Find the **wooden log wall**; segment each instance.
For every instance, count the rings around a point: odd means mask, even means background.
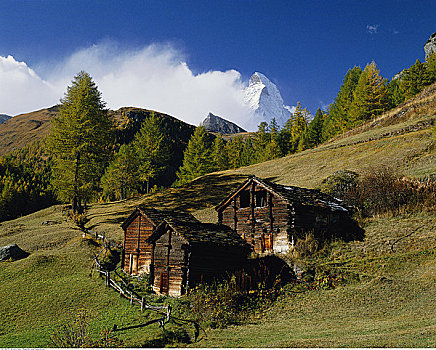
[[[137,274],[146,270],[151,262],[152,247],[150,244],[146,244],[145,241],[153,232],[153,225],[147,218],[140,214],[128,225],[125,231],[124,242],[124,272]],[[136,271],[132,271],[130,264],[135,259],[133,268],[136,265]]]
[[[189,269],[189,283],[191,287],[203,282],[208,282],[221,277],[230,273],[236,269],[240,268],[245,260],[245,256],[242,250],[237,247],[224,247],[215,245],[201,244],[203,245],[192,246]]]
[[[153,289],[156,293],[163,294],[167,294],[171,296],[180,296],[184,292],[186,276],[185,259],[185,252],[186,240],[172,231],[173,230],[167,230],[160,238],[156,240],[154,247],[153,276]],[[163,280],[163,278],[168,280]]]
[[[307,232],[312,232],[316,238],[324,239],[327,231],[330,224],[330,215],[329,211],[323,208],[319,208],[311,206],[300,206],[295,207],[295,230],[296,238],[304,239]]]
[[[271,193],[267,193],[267,198],[266,205],[262,207],[257,207],[255,198],[258,191],[265,191],[264,187],[254,184],[253,188],[247,188],[250,192],[250,203],[248,207],[241,208],[241,203],[239,195],[234,198],[222,212],[222,223],[232,228],[254,247],[255,252],[260,253],[270,252],[283,253],[289,249],[289,243],[288,234],[289,230],[290,214],[287,202],[276,196]]]

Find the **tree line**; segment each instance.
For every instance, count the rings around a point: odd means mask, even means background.
[[[52,164],[52,158],[43,155],[41,143],[39,142],[24,147],[14,152],[0,158],[0,221],[12,219],[22,215],[25,215],[52,205],[57,202],[50,183],[50,171]]]
[[[390,82],[386,79],[380,76],[380,72],[374,61],[367,65],[363,71],[360,67],[355,67],[349,70],[344,77],[343,82],[335,99],[328,109],[324,122],[322,133],[322,141],[325,141],[381,114],[386,111],[395,107],[412,97],[421,91],[427,86],[436,82],[436,54],[431,54],[425,63],[421,63],[419,59],[410,67],[401,72],[398,76],[393,78]]]
[[[51,119],[52,127],[46,142],[27,147],[0,159],[0,221],[36,210],[54,203],[55,199],[71,203],[74,212],[82,212],[87,202],[102,200],[118,200],[155,190],[160,186],[158,178],[166,175],[170,166],[174,167],[170,136],[162,125],[161,119],[153,114],[145,119],[131,142],[119,144],[115,142],[115,130],[108,116],[108,112],[96,85],[88,74],[82,71],[75,77],[62,99],[58,115]],[[362,70],[359,66],[348,70],[336,98],[326,111],[318,109],[313,117],[308,110],[299,103],[284,126],[280,128],[273,119],[270,124],[261,122],[257,131],[249,136],[236,136],[227,141],[220,135],[215,136],[209,133],[201,126],[196,128],[183,153],[183,162],[177,172],[177,179],[173,185],[180,185],[209,172],[241,167],[281,157],[311,148],[368,120],[398,105],[419,92],[426,86],[436,82],[436,54],[432,54],[424,64],[418,60],[397,78],[389,81],[381,76],[375,62],[371,62]]]
[[[382,77],[374,61],[366,65],[364,69],[357,67],[348,70],[336,98],[326,111],[318,109],[313,118],[308,110],[298,102],[295,110],[290,116],[285,125],[280,129],[274,119],[269,124],[262,122],[253,136],[243,137],[237,136],[226,142],[220,134],[212,141],[202,127],[197,128],[185,152],[183,165],[178,172],[178,179],[176,184],[183,184],[197,177],[213,171],[230,169],[262,162],[302,151],[316,146],[379,115],[388,110],[397,106],[421,91],[427,86],[436,82],[436,54],[432,54],[424,64],[417,60],[414,64],[390,81]]]

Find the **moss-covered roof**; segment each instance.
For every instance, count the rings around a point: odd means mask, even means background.
[[[192,215],[186,212],[178,211],[160,210],[141,206],[136,209],[123,224],[122,227],[126,227],[139,213],[149,218],[156,227],[156,231],[147,240],[152,241],[160,237],[167,224],[178,234],[185,238],[189,243],[196,244],[214,244],[224,246],[235,246],[249,249],[248,245],[240,236],[227,226],[219,224],[205,223],[200,222]]]
[[[192,215],[186,212],[179,211],[159,210],[154,208],[143,206],[139,206],[135,208],[135,209],[127,219],[122,223],[121,227],[124,229],[136,218],[138,214],[142,214],[150,220],[155,227],[159,226],[165,218],[170,217],[175,217],[181,220],[197,220]]]
[[[266,180],[258,178],[254,176],[250,176],[245,183],[220,203],[216,208],[216,210],[226,206],[231,199],[233,198],[250,183],[253,181],[265,188],[267,190],[279,196],[285,200],[290,204],[294,204],[312,206],[323,208],[333,211],[349,211],[341,202],[341,201],[318,190],[314,189],[310,189],[293,186],[285,186]]]
[[[236,233],[229,227],[221,224],[203,223],[196,221],[191,221],[179,220],[173,217],[174,218],[166,218],[165,221],[175,232],[185,238],[190,244],[214,244],[222,246],[235,246],[249,249],[248,245],[242,237]],[[162,225],[163,229],[165,225]]]

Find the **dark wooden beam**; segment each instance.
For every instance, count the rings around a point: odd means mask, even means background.
[[[250,190],[251,214],[251,224],[252,228],[251,229],[253,234],[255,231],[255,209],[254,211],[255,205],[255,184],[253,180]]]
[[[237,209],[236,198],[237,197],[233,198],[233,203],[234,215],[233,220],[234,218],[234,229],[236,232],[237,228]]]

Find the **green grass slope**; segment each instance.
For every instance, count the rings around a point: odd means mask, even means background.
[[[404,213],[397,217],[385,216],[365,220],[365,241],[332,244],[317,263],[351,277],[331,290],[320,290],[298,293],[289,288],[271,308],[246,324],[219,330],[208,330],[200,342],[191,345],[205,347],[307,347],[382,347],[436,347],[436,263],[436,215],[429,213]],[[68,316],[85,306],[92,315],[91,329],[95,334],[116,324],[120,327],[141,324],[155,317],[151,312],[142,313],[115,292],[104,287],[104,281],[94,274],[90,275],[94,248],[81,239],[81,232],[67,221],[60,206],[55,206],[30,215],[0,224],[0,246],[16,243],[31,255],[17,262],[0,262],[0,347],[51,347],[50,335]],[[92,205],[87,213],[89,229],[106,233],[111,239],[122,240],[122,231],[120,225],[137,204],[143,204],[163,208],[187,209],[203,222],[215,222],[216,217],[213,207],[218,203],[250,174],[274,180],[284,184],[312,187],[319,185],[324,178],[337,170],[346,169],[362,172],[369,168],[383,164],[392,166],[400,173],[411,176],[424,176],[436,173],[436,154],[430,124],[436,115],[436,89],[434,85],[422,95],[372,122],[315,149],[249,167],[212,174],[199,178],[181,188],[172,188],[158,193],[116,202]],[[118,336],[129,346],[147,346],[164,344],[152,339],[161,339],[162,334],[156,325],[119,332]],[[168,330],[181,331],[176,326],[169,324]]]

